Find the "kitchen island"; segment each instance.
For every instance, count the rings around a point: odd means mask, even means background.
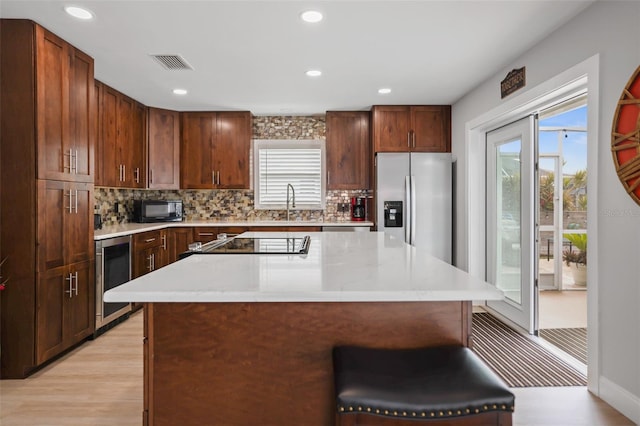
[[[487,283],[382,233],[312,233],[308,255],[257,254],[194,255],[111,290],[104,295],[107,301],[145,302],[145,420],[151,425],[331,425],[334,418],[334,405],[331,350],[334,346],[346,344],[393,348],[451,344],[468,345],[471,332],[471,300],[500,300],[503,294]],[[259,236],[263,233],[246,233],[242,236]],[[288,233],[281,236],[301,236],[301,233]]]

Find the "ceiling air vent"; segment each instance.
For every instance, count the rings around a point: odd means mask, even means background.
[[[193,67],[183,58],[179,55],[171,54],[160,54],[158,55],[150,55],[162,66],[168,70],[193,70]]]

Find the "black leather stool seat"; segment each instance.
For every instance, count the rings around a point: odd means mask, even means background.
[[[457,346],[447,346],[413,349],[376,349],[347,346],[333,348],[335,386],[338,414],[356,412],[382,416],[413,419],[441,419],[471,415],[493,411],[513,412],[515,398],[506,385],[483,361],[468,348]]]

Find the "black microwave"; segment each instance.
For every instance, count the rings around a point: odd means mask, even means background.
[[[133,221],[140,223],[162,222],[173,221],[182,221],[183,217],[183,205],[181,200],[134,200],[133,209]]]

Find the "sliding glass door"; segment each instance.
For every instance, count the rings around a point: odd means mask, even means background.
[[[488,307],[517,324],[532,334],[535,326],[535,291],[534,238],[535,198],[534,173],[535,143],[535,116],[530,116],[487,133],[487,280],[505,293],[504,301],[487,303]]]

